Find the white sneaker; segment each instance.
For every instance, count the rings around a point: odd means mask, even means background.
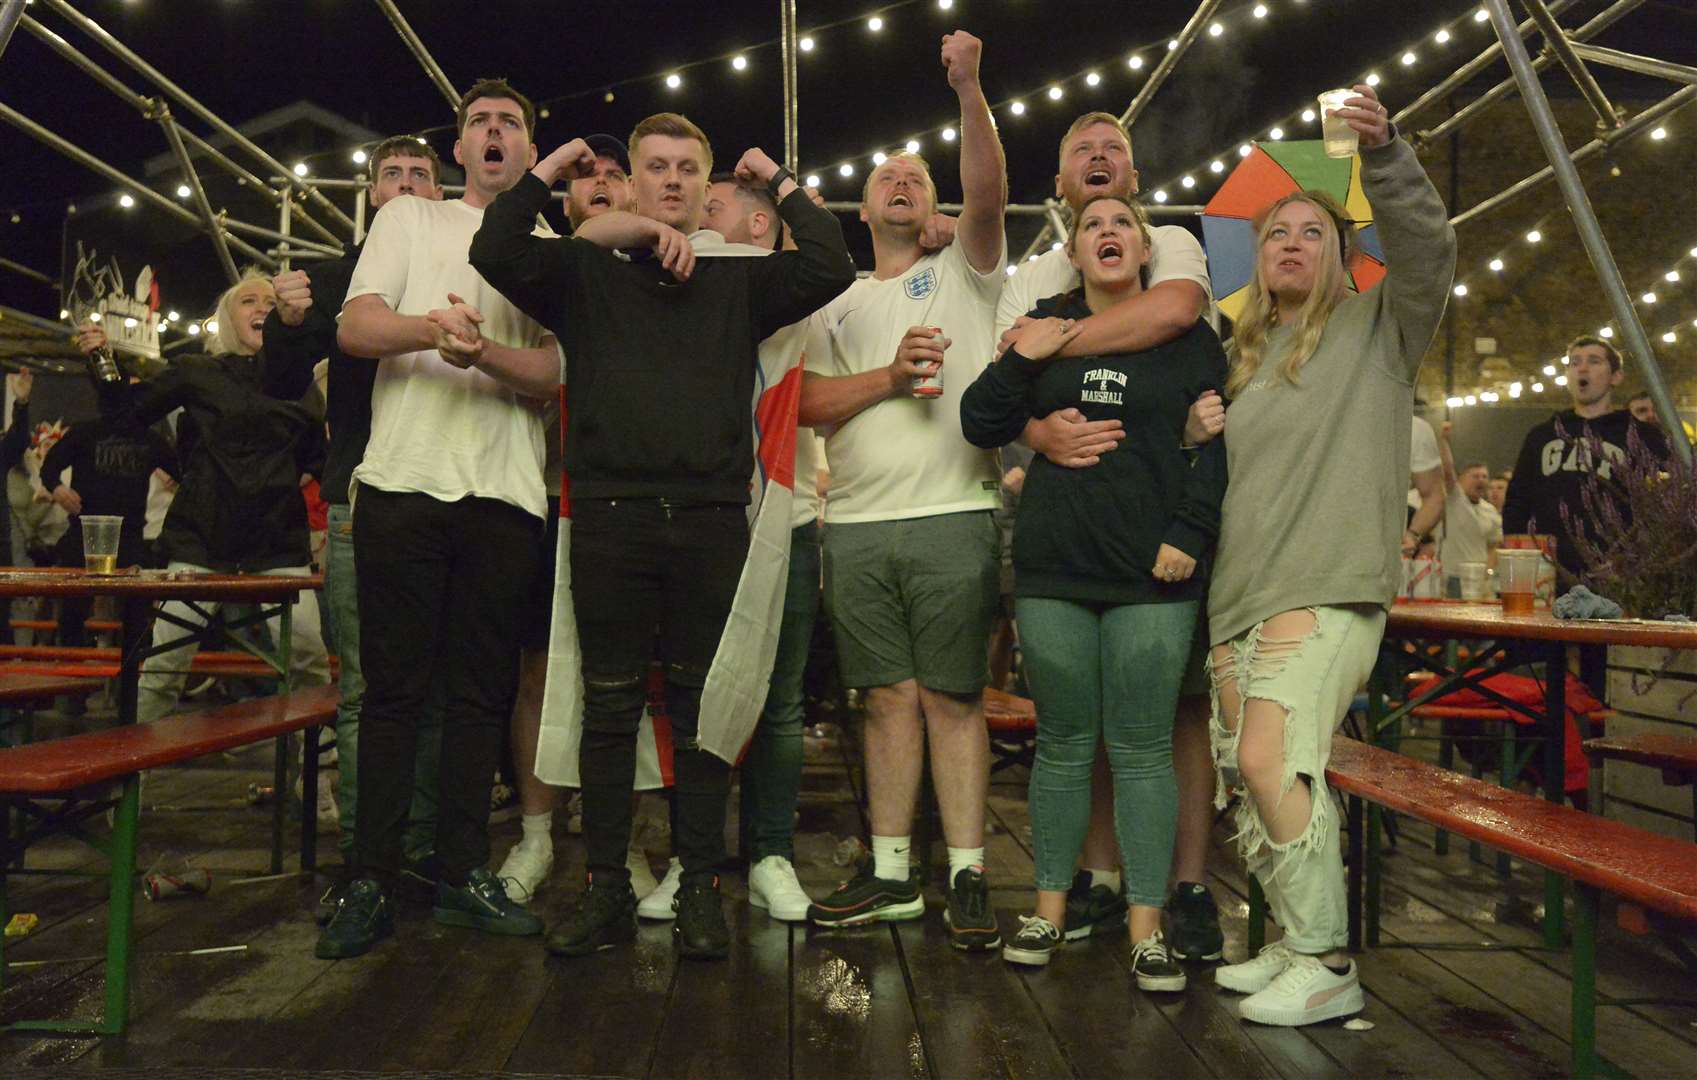
[[[660,886],[653,874],[645,851],[638,847],[633,846],[628,849],[626,866],[630,873],[630,883],[634,894],[639,901],[653,893]]]
[[[553,868],[554,854],[551,842],[528,843],[522,840],[509,851],[496,875],[510,901],[521,906],[528,905]]]
[[[771,855],[762,859],[751,868],[748,876],[749,902],[756,907],[766,909],[773,918],[785,921],[798,922],[805,921],[812,898],[802,889],[790,860],[778,855]]]
[[[676,856],[669,860],[669,866],[664,878],[655,889],[640,901],[637,906],[637,914],[643,918],[655,920],[672,920],[676,917],[674,901],[680,885],[682,869],[681,862]]]
[[[1357,966],[1352,960],[1347,971],[1341,974],[1330,969],[1314,956],[1292,954],[1292,959],[1281,974],[1264,989],[1240,1002],[1240,1014],[1245,1019],[1268,1025],[1301,1026],[1361,1012],[1364,1007],[1364,996],[1359,982]]]
[[[1239,993],[1255,994],[1269,986],[1284,970],[1289,964],[1293,955],[1281,940],[1264,946],[1256,956],[1244,962],[1218,967],[1215,972],[1217,986]]]

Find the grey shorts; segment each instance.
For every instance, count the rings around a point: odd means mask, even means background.
[[[988,642],[999,603],[999,538],[988,510],[891,521],[826,525],[823,546],[825,600],[834,632],[841,678],[845,686],[860,688],[888,686],[913,678],[926,689],[963,695],[980,693],[988,683]]]

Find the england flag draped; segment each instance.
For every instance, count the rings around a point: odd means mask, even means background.
[[[754,402],[755,465],[751,481],[750,545],[731,611],[704,686],[700,716],[700,746],[734,765],[749,742],[764,704],[775,656],[787,580],[798,412],[806,322],[783,328],[760,344]],[[583,719],[583,686],[580,649],[571,596],[569,477],[563,477],[551,632],[541,730],[535,767],[538,778],[551,785],[580,786],[579,756]],[[670,724],[650,708],[643,717],[638,742],[636,788],[649,790],[672,783]],[[702,230],[690,237],[697,257],[758,257],[772,254],[768,249],[728,243],[716,232]]]

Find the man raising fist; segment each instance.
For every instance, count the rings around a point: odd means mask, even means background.
[[[757,149],[743,154],[737,172],[769,187],[798,248],[762,258],[697,258],[687,235],[697,230],[705,202],[713,155],[704,132],[682,115],[661,112],[638,123],[629,140],[637,212],[602,214],[565,239],[533,236],[530,223],[549,198],[549,183],[584,167],[583,151],[568,142],[491,204],[471,247],[471,265],[510,301],[558,335],[567,360],[565,470],[570,479],[572,604],[582,649],[584,716],[580,759],[589,881],[578,903],[547,939],[551,952],[575,957],[635,939],[635,905],[626,864],[637,734],[657,638],[671,720],[678,817],[674,842],[683,864],[673,939],[687,958],[723,957],[729,942],[715,869],[722,856],[730,764],[698,745],[701,691],[726,623],[748,549],[747,503],[754,462],[752,410],[760,340],[809,315],[853,282],[853,267],[834,216],[810,202],[790,174]],[[641,249],[625,260],[606,248]]]

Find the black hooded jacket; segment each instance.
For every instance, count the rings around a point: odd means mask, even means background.
[[[322,421],[297,402],[311,377],[269,362],[264,352],[252,357],[231,354],[179,356],[162,376],[136,388],[131,408],[138,423],[149,424],[182,407],[176,433],[182,480],[157,542],[163,557],[225,572],[251,572],[309,565],[310,549],[305,502],[299,486],[302,473],[320,475],[326,455]]]

